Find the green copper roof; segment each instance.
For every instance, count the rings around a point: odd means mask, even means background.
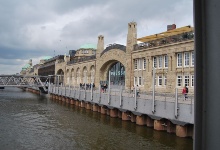
[[[90,48],[94,49],[97,49],[97,46],[94,44],[85,44],[81,46],[80,49],[92,49]]]
[[[45,56],[41,59],[43,60],[47,60],[53,58],[50,56]]]
[[[22,66],[22,70],[25,70],[30,67],[30,64],[26,64],[23,68]]]

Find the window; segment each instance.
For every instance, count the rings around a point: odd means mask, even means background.
[[[153,57],[153,67],[156,68],[157,68],[157,57]]]
[[[143,69],[142,59],[138,59],[138,69],[141,70]]]
[[[165,74],[164,79],[164,85],[167,85],[167,76]]]
[[[184,80],[185,85],[183,86],[189,86],[189,75],[185,75],[184,79],[185,81]]]
[[[162,56],[159,56],[158,59],[159,62],[158,67],[161,68],[162,68]]]
[[[134,62],[134,68],[136,71],[137,67],[137,59],[135,59]]]
[[[159,75],[158,78],[158,85],[161,86],[162,86],[162,75]]]
[[[184,55],[184,65],[185,67],[189,66],[189,59],[190,53],[189,52],[185,52]]]
[[[182,86],[182,77],[183,76],[179,75],[177,77],[177,86]]]
[[[145,71],[146,67],[146,60],[147,59],[143,58],[143,68]]]
[[[143,78],[139,77],[139,85],[142,85],[142,79]]]
[[[182,53],[178,53],[177,56],[177,66],[180,67],[182,66]]]
[[[194,51],[192,51],[191,54],[191,66],[194,66]]]
[[[191,75],[191,86],[194,87],[194,75]]]
[[[167,68],[168,66],[168,56],[166,54],[164,57],[164,68]]]

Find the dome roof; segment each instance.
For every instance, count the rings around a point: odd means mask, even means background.
[[[41,60],[48,60],[52,58],[51,56],[44,56],[44,58],[43,56]]]
[[[94,44],[93,44],[87,43],[89,44],[85,44],[80,47],[80,49],[97,49],[97,46]]]
[[[30,67],[30,64],[26,64],[23,68],[22,66],[22,70],[25,70]]]

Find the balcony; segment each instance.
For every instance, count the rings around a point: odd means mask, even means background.
[[[173,36],[170,36],[160,39],[146,42],[134,45],[133,51],[137,51],[138,50],[151,48],[156,47],[167,45],[180,42],[192,40],[194,39],[194,33],[192,32],[187,32],[189,33],[185,33]]]

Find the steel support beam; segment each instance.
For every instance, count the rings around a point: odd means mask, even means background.
[[[219,18],[220,10],[220,0],[194,0],[194,13],[195,35],[195,72],[195,108],[194,145],[194,150],[214,150],[219,149],[220,123],[220,116],[219,118],[220,110],[220,91],[219,93],[220,85],[220,66],[219,68],[220,60],[220,22]]]

